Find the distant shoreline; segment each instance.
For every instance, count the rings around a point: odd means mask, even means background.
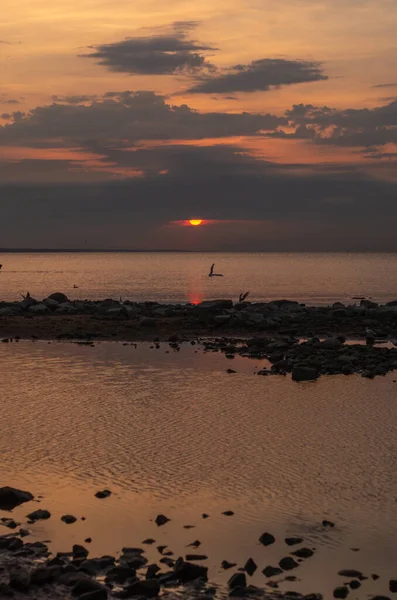
[[[43,253],[137,253],[166,253],[170,254],[174,253],[205,254],[301,254],[397,254],[397,250],[351,250],[347,249],[343,250],[221,250],[202,250],[198,249],[194,250],[186,249],[116,249],[74,248],[64,249],[42,248],[0,248],[0,254]]]

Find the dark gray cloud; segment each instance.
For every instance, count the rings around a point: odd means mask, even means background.
[[[0,191],[3,199],[0,232],[4,245],[49,245],[53,239],[57,245],[78,245],[88,238],[89,245],[138,247],[144,243],[154,247],[175,244],[175,231],[161,238],[161,225],[168,221],[190,218],[194,213],[208,219],[250,220],[264,221],[280,235],[269,244],[269,228],[264,225],[263,234],[255,242],[255,249],[397,249],[395,226],[397,211],[395,200],[397,189],[396,183],[381,180],[353,167],[335,166],[280,165],[256,160],[227,147],[184,147],[176,146],[126,153],[124,157],[109,157],[128,164],[168,165],[168,172],[160,175],[149,169],[146,177],[116,182],[32,185],[2,185]],[[227,240],[228,249],[245,249],[254,247],[237,223],[240,234]],[[44,163],[36,167],[44,170],[71,169],[73,165],[65,163],[54,165]],[[220,249],[215,229],[213,247]],[[35,168],[28,162],[22,166],[28,169]],[[155,227],[155,235],[149,232]],[[382,237],[377,233],[381,227]]]
[[[294,84],[318,81],[328,79],[322,70],[321,64],[317,62],[265,58],[256,60],[247,65],[237,65],[222,71],[217,71],[214,75],[204,76],[187,91],[190,93],[222,93],[268,91],[273,88]]]
[[[350,109],[340,110],[326,106],[320,107],[300,104],[295,106],[290,110],[286,111],[285,115],[291,125],[296,126],[295,132],[291,134],[280,131],[270,134],[275,137],[292,138],[311,138],[315,143],[335,145],[350,147],[367,147],[380,146],[390,143],[397,143],[397,99],[376,108]]]
[[[37,107],[28,113],[17,112],[13,114],[13,121],[0,128],[0,144],[17,144],[42,145],[44,140],[62,139],[65,146],[78,144],[85,146],[87,141],[104,140],[132,144],[143,140],[160,139],[195,139],[255,135],[263,131],[271,130],[287,122],[286,118],[268,114],[235,113],[231,114],[219,112],[203,113],[193,110],[186,105],[174,106],[167,104],[164,97],[150,92],[111,92],[111,98],[94,101],[88,105],[55,103],[51,105]]]
[[[390,83],[378,84],[371,87],[375,88],[390,88],[397,87],[397,82],[393,83]]]
[[[204,69],[210,69],[214,67],[206,60],[206,53],[215,49],[207,45],[201,44],[189,38],[192,29],[197,25],[193,22],[175,22],[167,30],[150,36],[131,37],[122,41],[94,46],[93,52],[81,55],[82,57],[94,59],[101,65],[106,67],[111,71],[145,75],[169,75],[184,72],[191,72]]]

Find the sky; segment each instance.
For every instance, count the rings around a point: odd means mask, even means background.
[[[132,249],[176,249],[218,251],[397,251],[397,4],[396,0],[168,0],[5,0],[0,27],[0,247]],[[201,226],[186,226],[186,220],[203,219]]]

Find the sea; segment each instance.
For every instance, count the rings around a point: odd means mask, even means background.
[[[268,361],[205,351],[200,344],[183,343],[178,351],[167,343],[95,342],[92,346],[69,342],[22,340],[0,344],[1,413],[2,419],[0,441],[1,472],[0,483],[31,491],[37,499],[8,513],[0,510],[0,534],[10,533],[1,520],[11,516],[31,532],[25,541],[48,540],[51,552],[69,551],[73,544],[85,544],[92,557],[119,553],[123,546],[143,548],[150,563],[159,563],[161,545],[175,558],[194,552],[206,556],[210,584],[217,587],[217,597],[225,595],[228,578],[251,557],[259,567],[248,582],[274,593],[261,569],[275,565],[292,551],[284,538],[297,535],[315,555],[302,561],[296,569],[274,578],[280,592],[322,593],[326,600],[333,597],[333,589],[350,580],[337,574],[342,569],[357,569],[367,578],[348,598],[390,597],[389,579],[397,579],[397,371],[371,381],[358,375],[324,376],[313,382],[294,383],[289,376],[258,377],[257,373]],[[162,253],[6,253],[1,256],[0,299],[15,300],[28,291],[39,299],[54,291],[66,292],[71,298],[153,300],[160,302],[195,302],[218,297],[237,298],[240,292],[250,291],[252,300],[293,299],[310,304],[351,303],[354,296],[371,297],[380,302],[397,298],[397,254],[246,254]],[[51,519],[26,526],[26,514],[38,508],[50,510]],[[277,541],[266,548],[257,541],[264,532],[272,533]],[[60,520],[65,513],[75,515],[77,522],[68,526]],[[211,263],[225,277],[207,278]],[[159,513],[171,519],[160,528],[154,521]],[[223,559],[236,564],[229,572],[220,568]],[[102,501],[94,495],[105,488],[112,493]],[[141,543],[148,537],[156,541],[152,546]],[[334,527],[323,527],[323,519],[333,522]],[[201,542],[196,551],[189,544]]]
[[[107,252],[95,253],[36,252],[32,253],[0,253],[0,300],[12,301],[21,299],[21,295],[29,291],[32,296],[40,299],[55,291],[62,291],[73,299],[98,299],[111,298],[136,301],[153,301],[171,303],[198,303],[204,300],[219,298],[229,298],[237,300],[241,293],[249,292],[248,301],[265,301],[285,298],[312,305],[324,305],[336,302],[352,303],[356,297],[366,297],[381,302],[397,299],[397,253],[195,253],[173,252]],[[222,273],[223,277],[208,277],[212,263],[215,263],[214,273]]]

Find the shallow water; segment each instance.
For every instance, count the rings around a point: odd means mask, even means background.
[[[395,373],[371,382],[358,376],[324,377],[314,383],[293,383],[288,376],[261,377],[253,375],[261,361],[238,357],[231,361],[217,353],[205,354],[196,346],[183,346],[179,353],[162,344],[158,351],[147,344],[135,346],[112,343],[97,344],[94,348],[73,344],[34,342],[0,344],[0,373],[2,385],[2,423],[0,441],[2,471],[1,484],[17,486],[43,496],[40,506],[51,511],[52,519],[30,527],[37,539],[51,539],[53,550],[69,550],[72,545],[92,536],[91,555],[115,553],[124,545],[136,546],[149,536],[170,547],[177,556],[192,550],[185,545],[197,539],[203,542],[198,552],[209,555],[210,580],[221,584],[227,576],[218,568],[223,558],[242,566],[251,555],[260,568],[251,583],[264,586],[263,568],[289,554],[282,538],[286,535],[301,535],[317,552],[292,573],[303,581],[281,584],[281,588],[328,594],[343,578],[336,576],[340,568],[357,568],[368,574],[375,572],[382,576],[378,582],[367,581],[352,597],[363,598],[369,593],[387,593],[387,579],[397,575],[394,558],[397,547],[397,422]],[[277,543],[265,549],[256,542],[265,530],[276,534]],[[39,505],[31,503],[14,510],[14,518],[22,520]],[[87,519],[67,527],[59,518],[67,512]],[[160,529],[152,521],[161,512],[172,520]],[[97,500],[93,493],[104,488],[113,490],[111,498]],[[319,525],[324,517],[336,522],[336,529],[326,531]],[[155,545],[147,548],[150,561],[159,560]],[[224,510],[234,510],[232,518],[221,514]],[[238,373],[225,373],[231,365]],[[186,524],[196,525],[194,529],[183,529]]]
[[[28,291],[35,297],[42,298],[55,291],[65,292],[72,298],[88,299],[119,298],[141,301],[148,300],[163,302],[199,302],[206,299],[223,297],[238,299],[240,292],[250,291],[249,299],[255,301],[287,298],[315,305],[339,301],[351,303],[354,296],[371,297],[380,302],[397,299],[397,254],[345,253],[215,253],[26,253],[0,255],[0,261],[3,265],[0,275],[0,300],[16,300]],[[214,261],[216,272],[224,273],[224,277],[208,278],[210,266]]]

